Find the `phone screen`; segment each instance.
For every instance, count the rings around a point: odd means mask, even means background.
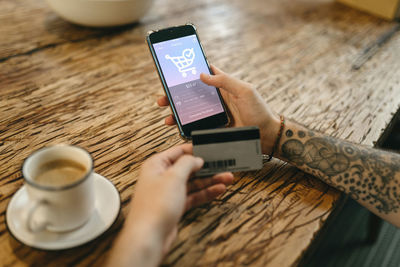
[[[224,112],[223,106],[221,102],[216,88],[205,84],[200,79],[200,74],[205,73],[210,74],[208,66],[196,35],[192,35],[186,36],[166,41],[159,42],[153,44],[153,48],[173,102],[181,124],[184,125]]]

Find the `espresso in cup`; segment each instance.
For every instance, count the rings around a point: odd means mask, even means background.
[[[78,181],[88,172],[87,168],[83,165],[75,161],[67,159],[61,159],[50,161],[45,163],[40,166],[36,175],[33,179],[37,184],[45,186],[56,187],[64,186],[72,184]]]
[[[26,228],[32,232],[49,231],[58,232],[71,231],[85,224],[91,216],[94,210],[93,166],[93,161],[89,153],[83,149],[72,145],[56,145],[43,148],[35,152],[26,159],[23,166],[23,175],[26,183],[29,201],[27,208]]]

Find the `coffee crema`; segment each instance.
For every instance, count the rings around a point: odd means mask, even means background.
[[[38,173],[33,179],[37,184],[45,186],[57,187],[69,185],[74,183],[81,179],[87,172],[87,168],[81,164],[75,161],[71,160],[63,159],[59,159],[45,163],[39,167]]]

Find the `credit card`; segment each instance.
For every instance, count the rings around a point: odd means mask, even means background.
[[[232,172],[256,170],[261,169],[263,165],[259,128],[255,126],[249,127],[225,128],[217,129],[192,131],[193,155],[204,159],[204,165],[195,175],[200,177],[212,175],[216,173],[228,171]]]

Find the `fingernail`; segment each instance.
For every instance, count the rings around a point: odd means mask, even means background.
[[[201,73],[201,76],[202,74],[204,78],[209,78],[212,76],[209,74],[205,73]]]
[[[198,157],[196,157],[196,160],[199,165],[201,164],[201,166],[204,162],[204,160],[202,158]]]

